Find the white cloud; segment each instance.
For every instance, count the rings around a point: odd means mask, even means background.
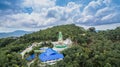
[[[43,11],[43,10],[47,10],[47,9],[55,6],[55,0],[24,0],[24,2],[22,4],[23,9],[25,7],[32,7],[34,11],[39,13]]]
[[[31,7],[33,8],[33,12],[31,14],[20,12],[22,13],[3,15],[5,16],[0,17],[1,20],[0,21],[1,22],[0,25],[1,26],[0,29],[7,29],[11,28],[16,30],[18,28],[28,30],[28,29],[31,30],[37,29],[37,30],[41,28],[51,26],[64,24],[68,24],[73,23],[77,24],[86,25],[83,27],[87,27],[87,25],[93,25],[93,26],[105,24],[110,23],[114,23],[112,22],[118,23],[120,21],[119,16],[120,18],[120,13],[118,13],[119,10],[114,7],[109,6],[110,3],[111,5],[111,0],[100,0],[88,2],[90,3],[84,7],[83,4],[77,4],[73,2],[70,2],[66,5],[68,6],[56,6],[55,4],[55,0],[24,0],[24,1],[21,6],[22,8],[27,7]],[[82,8],[83,8],[83,10],[79,10]],[[0,12],[1,14],[1,10]]]
[[[91,1],[83,10],[83,15],[94,15],[95,14],[97,10],[101,9],[103,5],[102,0],[99,0],[95,1]]]
[[[102,30],[111,29],[115,29],[115,28],[120,26],[120,23],[115,23],[117,24],[108,24],[104,25],[94,26],[97,30]]]
[[[30,6],[38,8],[39,6],[39,8],[42,7],[50,7],[55,5],[55,0],[24,0],[23,5],[24,6],[30,7]]]
[[[117,6],[120,6],[120,5],[116,6],[113,5],[115,4],[112,4],[111,0],[98,0],[96,1],[92,1],[86,6],[85,7],[83,10],[82,15],[82,17],[77,20],[77,23],[88,25],[100,25],[104,24],[113,23],[114,22],[115,23],[119,23],[120,20],[117,18],[120,17],[119,12],[119,7]],[[107,6],[110,5],[112,6]]]
[[[107,7],[100,9],[96,12],[95,16],[98,17],[102,17],[112,13],[113,11],[114,13],[114,9]]]
[[[116,14],[110,14],[106,16],[105,16],[100,20],[104,21],[107,21],[112,19]]]
[[[104,0],[103,3],[104,3],[108,6],[110,6],[112,1],[110,0]]]

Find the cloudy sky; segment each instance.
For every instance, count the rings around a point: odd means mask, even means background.
[[[92,26],[102,30],[105,29],[112,29],[117,27],[120,26],[120,0],[0,0],[0,32],[8,32],[18,30],[34,31],[37,30],[42,29],[53,26],[65,24],[69,24],[73,23],[79,26],[84,26],[82,27],[87,28]]]

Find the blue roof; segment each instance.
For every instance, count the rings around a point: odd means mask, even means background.
[[[44,62],[47,61],[53,60],[57,59],[64,58],[63,54],[61,54],[50,48],[49,48],[47,49],[46,50],[46,51],[39,55],[39,59]]]
[[[35,54],[30,55],[27,59],[26,57],[26,60],[30,61],[34,59],[35,58]]]

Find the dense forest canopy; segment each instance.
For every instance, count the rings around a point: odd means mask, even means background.
[[[75,24],[67,24],[69,25],[54,26],[54,27],[43,30],[37,31],[39,32],[34,32],[31,34],[27,34],[23,36],[15,38],[14,37],[4,38],[0,39],[0,67],[26,67],[27,61],[21,58],[20,52],[30,45],[35,42],[48,41],[57,41],[58,37],[58,33],[60,30],[63,34],[64,39],[69,38],[73,41],[73,46],[70,48],[66,49],[63,51],[61,52],[63,53],[65,57],[64,60],[58,62],[54,65],[50,66],[51,67],[119,67],[120,65],[120,27],[115,28],[117,29],[112,30],[108,30],[96,32],[94,27],[90,28],[87,30],[84,29],[84,28],[76,26]],[[36,62],[31,66],[33,67],[37,67],[37,62]]]

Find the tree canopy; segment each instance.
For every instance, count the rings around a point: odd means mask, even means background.
[[[58,32],[61,31],[63,35],[63,39],[65,40],[67,38],[71,38],[73,42],[73,44],[71,48],[66,49],[63,51],[61,52],[64,54],[65,58],[62,60],[58,62],[54,65],[50,66],[51,67],[119,67],[120,65],[120,31],[120,27],[117,28],[113,30],[107,30],[103,31],[95,32],[95,28],[94,27],[88,28],[90,29],[86,30],[84,28],[76,26],[75,24],[67,24],[69,25],[54,26],[54,27],[43,30],[37,31],[39,32],[34,32],[30,34],[26,34],[23,36],[15,38],[11,37],[7,38],[4,38],[0,39],[0,67],[26,67],[27,62],[25,59],[21,59],[21,57],[20,52],[24,50],[24,49],[30,45],[35,42],[53,41],[57,41],[58,39]],[[39,47],[46,46],[52,47],[52,46],[51,42],[50,44],[43,44]],[[36,67],[38,63],[39,60],[37,59],[35,63],[31,66],[33,67]]]

